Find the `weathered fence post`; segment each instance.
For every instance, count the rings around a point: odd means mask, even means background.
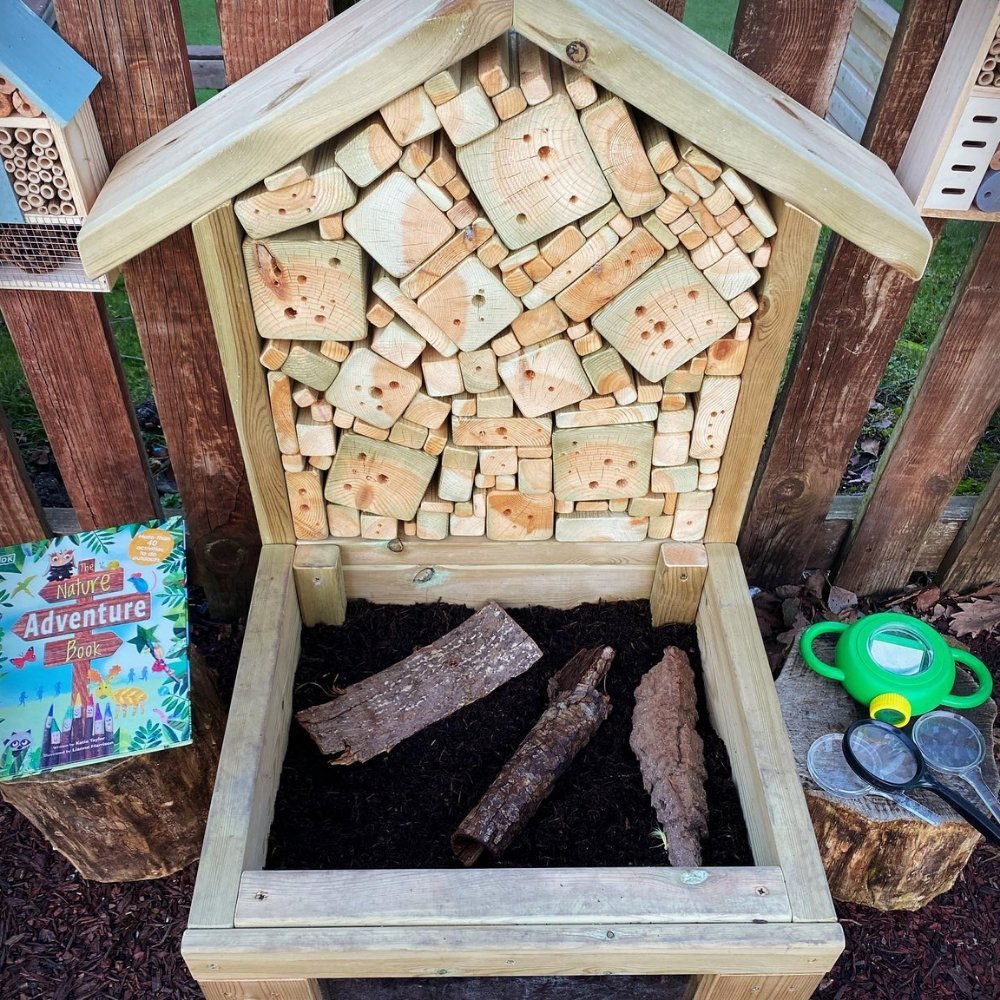
[[[6,321],[80,526],[89,529],[158,516],[159,508],[148,465],[103,302],[93,293],[0,290],[0,309]]]
[[[750,579],[766,585],[794,579],[806,566],[881,377],[918,286],[853,245],[834,237],[830,244],[771,431],[752,504],[739,541]],[[957,0],[910,0],[903,10],[864,138],[864,144],[894,167],[899,160],[941,52],[958,5]]]
[[[231,84],[296,42],[326,22],[328,18],[329,0],[291,0],[282,4],[279,12],[272,0],[217,0],[217,5],[227,83]]]
[[[32,486],[16,443],[7,415],[0,410],[0,482],[4,483],[5,490],[0,511],[0,545],[11,545],[42,537],[48,533],[40,503]]]
[[[1000,228],[987,226],[956,293],[952,306],[930,351],[846,543],[836,580],[838,584],[860,593],[875,594],[899,589],[908,581],[924,536],[938,519],[963,474],[970,457],[1000,401],[1000,353],[996,350],[1000,329],[995,310],[997,291],[1000,286]]]
[[[961,530],[942,561],[939,571],[943,587],[963,591],[1000,579],[1000,465],[998,465],[970,517]]]
[[[737,14],[731,47],[731,55],[820,116],[825,114],[845,47],[857,0],[741,0]]]
[[[203,585],[216,614],[237,614],[248,600],[259,544],[250,496],[190,231],[184,230],[131,261],[123,270],[188,524],[193,579]],[[104,143],[112,162],[193,107],[193,85],[176,0],[122,0],[61,0],[57,4],[59,26],[64,37],[103,74],[92,100]]]

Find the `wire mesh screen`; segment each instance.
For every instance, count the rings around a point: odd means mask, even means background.
[[[64,225],[54,224],[38,225],[0,224],[0,287],[28,289],[87,290],[108,291],[108,282],[103,278],[93,280],[87,277],[79,255],[77,240],[80,224]]]

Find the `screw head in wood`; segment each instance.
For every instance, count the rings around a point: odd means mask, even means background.
[[[587,45],[583,41],[577,40],[569,43],[566,47],[566,56],[575,64],[581,64],[585,62],[589,56],[589,50]]]

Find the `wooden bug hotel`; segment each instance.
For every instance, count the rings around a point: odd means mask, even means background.
[[[108,166],[88,97],[100,79],[99,74],[19,0],[0,0],[0,133],[0,288],[109,291],[111,280],[105,273],[89,279],[84,271],[77,246],[79,230],[108,174]]]
[[[886,165],[644,0],[607,5],[588,0],[365,0],[121,159],[80,236],[82,257],[93,274],[117,266],[188,223],[192,224],[264,544],[184,951],[207,996],[319,997],[318,979],[363,976],[670,974],[698,976],[696,997],[807,997],[843,947],[736,549],[736,538],[822,223],[914,277],[925,267],[931,238]],[[347,596],[379,601],[573,605],[590,600],[650,599],[654,623],[697,620],[710,718],[728,746],[755,857],[753,868],[302,872],[264,871],[267,837],[289,720],[301,624],[342,622]]]

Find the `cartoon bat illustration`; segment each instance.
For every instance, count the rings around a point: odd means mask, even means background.
[[[24,668],[27,662],[35,662],[36,656],[34,646],[30,646],[23,656],[19,657],[12,657],[11,660],[12,664],[19,670]]]

